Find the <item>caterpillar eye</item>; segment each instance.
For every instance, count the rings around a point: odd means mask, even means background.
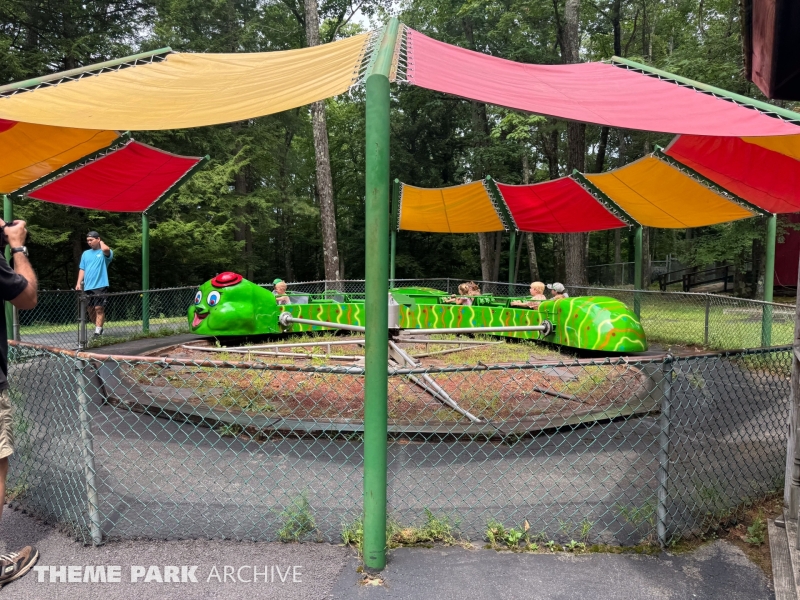
[[[200,302],[202,301],[202,292],[198,290],[196,293],[194,300],[194,304],[196,305],[201,303]]]
[[[212,307],[218,304],[221,296],[219,292],[217,291],[213,291],[209,293],[207,300],[207,304]]]

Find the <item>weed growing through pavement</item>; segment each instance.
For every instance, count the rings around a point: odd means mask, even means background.
[[[283,524],[277,535],[281,542],[299,542],[310,533],[316,529],[316,525],[311,506],[306,495],[302,494],[294,498],[289,505],[281,512],[280,517]]]
[[[439,543],[447,545],[465,544],[469,543],[457,536],[456,531],[458,524],[449,517],[445,515],[438,516],[426,508],[424,510],[426,519],[424,524],[418,527],[405,525],[393,518],[387,519],[386,532],[387,548],[391,549],[406,546],[430,546],[435,543]],[[355,547],[360,557],[363,552],[363,545],[364,533],[363,518],[359,518],[349,523],[342,523],[341,537],[343,544]]]
[[[576,553],[580,551],[586,551],[586,544],[582,542],[577,542],[574,540],[570,540],[570,542],[565,545],[564,548],[566,551]]]
[[[580,539],[584,542],[588,542],[589,536],[594,523],[585,518],[580,524]]]
[[[655,535],[656,519],[656,502],[654,497],[650,497],[640,506],[629,506],[617,505],[620,516],[633,526],[639,531],[642,525],[646,525],[646,533],[640,542],[645,543],[649,543],[653,541]]]
[[[763,518],[763,514],[759,513],[752,523],[747,529],[747,534],[744,539],[748,544],[759,546],[764,543],[767,529],[766,524]]]

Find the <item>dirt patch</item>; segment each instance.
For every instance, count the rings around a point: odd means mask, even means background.
[[[767,577],[772,581],[772,570],[770,549],[766,523],[767,519],[774,519],[782,514],[783,506],[783,496],[782,492],[763,500],[746,509],[741,521],[735,526],[729,529],[723,538],[740,548],[750,560],[762,569]],[[757,523],[754,530],[753,526],[758,518],[763,524],[763,543],[753,543],[760,538],[758,534],[754,540],[752,533],[760,534],[760,527]]]
[[[628,364],[549,366],[536,367],[532,361],[539,362],[556,353],[540,350],[533,343],[504,343],[458,352],[458,362],[481,366],[453,372],[435,372],[436,368],[451,366],[452,354],[420,358],[421,366],[432,369],[428,376],[460,406],[482,420],[511,422],[552,417],[566,417],[618,409],[647,394],[648,376],[639,368]],[[261,416],[310,420],[363,421],[364,377],[357,374],[230,368],[187,365],[140,364],[123,368],[124,375],[135,382],[150,395],[207,407],[231,409]],[[421,374],[389,376],[388,415],[390,423],[416,423],[437,424],[461,421],[461,415],[438,400]],[[214,353],[173,347],[165,355],[191,361],[212,359],[273,364],[275,357],[227,352]],[[405,348],[411,355],[453,349],[452,345],[418,344]],[[278,357],[294,364],[342,366],[342,362],[308,358]],[[363,347],[354,344],[333,347],[332,353],[343,355],[363,353]],[[515,359],[522,365],[508,363],[501,369],[486,369],[486,365]],[[319,347],[301,349],[309,354],[324,352],[324,340]]]
[[[715,539],[723,539],[738,547],[752,562],[758,566],[772,582],[773,577],[767,525],[767,520],[776,518],[782,514],[783,506],[783,490],[771,493],[762,499],[745,506],[737,508],[734,518],[721,523],[705,536],[683,539],[674,544],[670,550],[681,553],[693,551]]]

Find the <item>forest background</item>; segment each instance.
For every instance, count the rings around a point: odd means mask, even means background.
[[[761,100],[760,91],[743,77],[739,1],[731,0],[402,0],[248,0],[0,0],[0,85],[165,46],[184,52],[255,52],[293,49],[354,35],[384,22],[391,12],[409,26],[439,40],[519,62],[549,64],[606,59],[616,54]],[[151,214],[151,287],[199,284],[222,270],[234,270],[257,282],[364,278],[364,86],[348,93],[315,105],[247,121],[195,129],[135,133],[136,139],[179,154],[212,157],[207,167]],[[568,174],[574,168],[596,173],[626,164],[669,142],[672,136],[575,124],[514,112],[401,84],[392,89],[391,176],[420,187],[448,186],[489,176],[510,184],[544,181]],[[141,282],[141,220],[138,214],[95,212],[27,200],[15,202],[15,214],[29,221],[31,255],[44,289],[73,288],[87,230],[97,229],[116,252],[111,278],[114,290],[139,289]],[[508,279],[508,234],[449,235],[402,232],[398,235],[397,278]],[[684,264],[699,266],[727,260],[749,277],[739,277],[738,294],[758,296],[763,268],[765,221],[759,218],[694,230],[645,230],[645,253],[650,259],[676,255]],[[586,265],[633,261],[633,230],[571,235],[528,234],[518,264],[518,280],[586,282]]]

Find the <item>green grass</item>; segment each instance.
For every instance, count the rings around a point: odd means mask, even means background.
[[[79,325],[78,321],[73,323],[61,324],[37,323],[26,325],[20,327],[20,334],[23,336],[27,335],[44,334],[77,332]],[[165,325],[184,325],[188,328],[187,320],[185,316],[180,317],[159,317],[150,319],[150,323],[151,327]],[[142,324],[141,320],[115,320],[105,322],[105,328],[126,327],[134,327],[141,328]],[[94,324],[87,322],[87,330],[91,331]]]
[[[106,334],[99,338],[95,339],[90,338],[85,349],[90,349],[141,339],[159,338],[188,333],[190,332],[189,327],[185,325],[174,327],[164,327],[145,333],[140,331],[133,333],[120,335]],[[91,335],[91,330],[89,330],[89,335]]]
[[[293,498],[289,505],[279,515],[282,525],[277,534],[280,541],[287,543],[290,542],[300,542],[316,529],[316,524],[312,509],[307,497],[304,493],[294,498]]]
[[[678,305],[674,302],[661,299],[644,297],[642,301],[641,322],[648,340],[653,343],[703,346],[705,335],[705,313],[704,298],[698,297],[696,306]],[[715,349],[735,349],[761,346],[761,332],[762,328],[760,307],[747,308],[716,306],[712,305],[709,311],[709,330],[707,347]],[[785,316],[783,309],[776,309],[772,325],[772,345],[791,344],[793,334],[794,320]]]

